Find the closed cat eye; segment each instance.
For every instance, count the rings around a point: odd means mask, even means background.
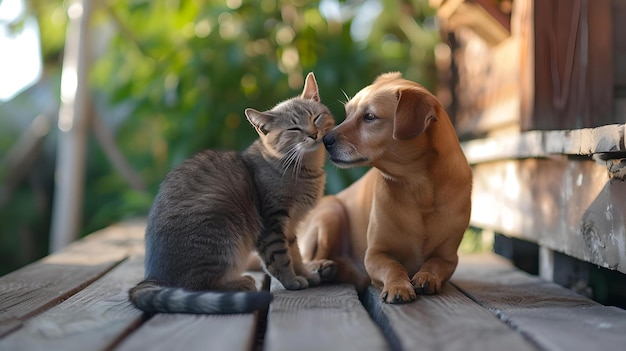
[[[324,114],[325,113],[321,113],[319,114],[315,117],[313,121],[315,125],[318,125],[318,123],[320,120],[320,119]]]
[[[294,127],[286,129],[289,131],[297,131],[301,132],[302,130],[301,128],[297,127]]]

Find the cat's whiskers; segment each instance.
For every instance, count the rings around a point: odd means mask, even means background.
[[[282,159],[282,166],[283,172],[282,176],[284,177],[284,174],[285,176],[287,170],[292,167],[298,162],[299,154],[298,148],[298,144],[292,146],[286,151],[285,155]]]
[[[297,145],[293,145],[287,150],[281,159],[283,168],[285,169],[289,168],[294,161]]]
[[[293,170],[294,177],[297,181],[300,171],[302,167],[303,156],[303,152],[301,152],[301,143],[300,143],[296,145],[296,162],[295,166]]]
[[[301,143],[297,143],[295,147],[294,155],[295,159],[295,162],[292,168],[292,173],[296,181],[300,172],[300,170],[302,166],[303,153],[301,151]]]
[[[282,160],[283,178],[289,168],[291,168],[292,174],[295,179],[297,179],[301,170],[303,164],[304,152],[302,152],[303,146],[303,142],[296,144],[289,149],[285,154]]]

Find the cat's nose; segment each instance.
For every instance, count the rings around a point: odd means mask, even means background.
[[[334,132],[333,134],[332,132],[327,134],[323,137],[323,141],[324,143],[326,148],[328,148],[334,145],[336,140],[335,137]]]

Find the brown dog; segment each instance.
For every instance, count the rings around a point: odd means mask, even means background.
[[[461,149],[451,121],[437,99],[419,84],[403,79],[399,73],[387,73],[377,78],[373,84],[361,90],[346,105],[346,119],[323,138],[332,163],[340,167],[373,166],[363,177],[337,195],[324,197],[309,215],[300,230],[299,241],[304,260],[320,265],[317,269],[329,267],[329,259],[337,263],[336,281],[355,283],[361,290],[371,282],[382,290],[381,298],[388,303],[408,302],[416,299],[416,294],[432,294],[438,292],[454,271],[458,262],[457,250],[470,217],[471,170]]]

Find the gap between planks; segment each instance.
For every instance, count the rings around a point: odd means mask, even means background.
[[[530,275],[517,269],[507,260],[494,254],[474,256],[462,256],[459,265],[450,282],[462,292],[495,315],[501,320],[543,350],[583,351],[592,350],[615,350],[622,349],[626,343],[626,311],[612,306],[604,306],[569,290],[535,276]]]
[[[133,328],[142,321],[142,313],[128,303],[128,289],[138,282],[143,276],[143,257],[135,257],[124,262],[95,282],[66,300],[41,314],[25,321],[23,327],[0,340],[0,350],[59,350],[70,351],[74,350],[89,351],[105,350],[128,330]]]
[[[495,255],[485,256],[473,261],[463,257],[452,280],[439,295],[421,297],[414,303],[403,305],[390,305],[381,303],[378,290],[372,288],[362,297],[369,314],[351,285],[326,285],[299,291],[287,291],[274,281],[271,289],[275,297],[266,318],[257,314],[218,316],[162,315],[144,322],[143,315],[127,301],[127,290],[142,278],[143,224],[95,234],[63,251],[33,265],[37,269],[55,262],[89,259],[97,263],[104,247],[107,256],[118,257],[118,261],[103,260],[109,268],[105,269],[97,265],[82,267],[93,274],[89,267],[99,267],[94,283],[74,285],[58,280],[59,276],[47,277],[46,283],[53,287],[70,285],[80,292],[59,296],[39,287],[7,284],[6,276],[0,279],[0,289],[14,295],[21,291],[44,295],[28,308],[18,304],[8,316],[3,315],[2,320],[14,323],[24,323],[23,327],[0,340],[0,350],[74,350],[126,350],[144,349],[163,350],[183,347],[188,350],[218,347],[231,350],[246,350],[262,348],[266,350],[314,349],[371,350],[436,349],[457,350],[532,350],[538,348],[548,350],[581,350],[592,345],[619,347],[626,343],[626,316],[623,310],[602,306],[559,287],[526,275]],[[26,267],[10,280],[24,281],[30,268]],[[28,316],[38,309],[49,309],[35,317]],[[265,332],[260,345],[258,329]],[[7,304],[4,294],[0,304]]]
[[[525,351],[538,349],[519,334],[504,324],[488,311],[474,302],[450,284],[446,284],[438,295],[422,295],[414,302],[396,305],[384,303],[380,297],[380,290],[370,286],[364,295],[363,300],[364,304],[376,322],[387,336],[392,350],[422,350],[473,351],[497,351],[505,349],[509,351]]]
[[[215,350],[244,351],[253,350],[256,346],[258,335],[257,331],[260,323],[260,317],[264,316],[263,312],[245,314],[217,315],[169,314],[157,314],[150,318],[115,347],[114,351],[153,350],[168,350],[183,349],[187,351]],[[260,272],[247,272],[256,279],[258,289],[267,289],[266,276]]]
[[[286,291],[278,281],[272,278],[271,292],[275,296],[268,313],[264,349],[269,351],[296,350],[302,351],[311,350],[354,350],[365,351],[369,350],[378,351],[388,349],[387,341],[379,329],[369,317],[367,312],[361,303],[353,286],[345,284],[329,285],[324,285],[296,291]]]

